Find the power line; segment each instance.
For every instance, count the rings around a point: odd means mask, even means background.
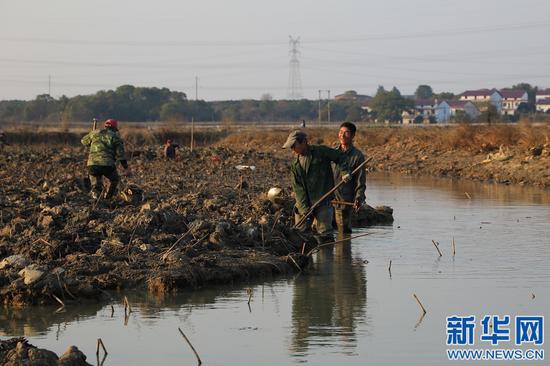
[[[51,44],[117,46],[153,46],[157,47],[166,46],[195,46],[199,47],[218,46],[222,47],[227,46],[280,46],[285,43],[277,40],[207,40],[201,41],[179,40],[142,40],[138,41],[132,40],[94,40],[28,37],[0,37],[0,41],[10,42]],[[357,42],[417,38],[425,38],[444,37],[456,35],[487,33],[505,31],[513,31],[527,29],[534,29],[550,27],[550,22],[545,21],[543,22],[532,22],[520,24],[506,24],[491,26],[470,27],[440,30],[442,29],[412,33],[411,32],[387,34],[362,35],[351,37],[319,38],[309,37],[305,44],[326,43]]]
[[[203,63],[187,63],[183,62],[170,64],[165,64],[150,62],[139,63],[117,62],[90,62],[54,60],[36,60],[9,58],[0,58],[0,62],[9,63],[40,65],[54,65],[76,67],[112,67],[135,68],[169,69],[185,67],[216,68],[222,67],[227,68],[254,67],[262,68],[282,65],[278,63],[273,63],[267,64],[263,62],[260,64],[253,60],[232,62]],[[267,56],[263,59],[268,59]],[[270,57],[271,61],[274,58]]]

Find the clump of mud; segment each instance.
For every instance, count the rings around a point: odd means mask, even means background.
[[[57,366],[92,366],[86,362],[87,357],[75,346],[70,346],[62,356],[58,357],[54,352],[44,349],[38,348],[29,343],[25,338],[21,337],[4,340],[0,340],[0,364],[6,366],[30,365]]]
[[[309,262],[304,254],[317,244],[312,235],[300,233],[292,229],[292,201],[288,178],[290,160],[254,150],[231,150],[223,148],[206,148],[193,151],[181,149],[175,161],[162,161],[158,150],[150,148],[130,152],[132,176],[122,178],[118,197],[111,201],[92,199],[89,194],[90,185],[86,173],[84,148],[67,148],[37,151],[9,152],[0,158],[0,295],[4,303],[15,305],[56,303],[60,305],[83,298],[98,298],[108,290],[131,288],[146,288],[155,293],[167,293],[183,287],[198,287],[208,283],[225,283],[254,277],[279,275],[299,270]],[[366,208],[362,214],[362,224],[391,221],[391,210]],[[267,199],[266,192],[273,186],[283,187],[282,201],[276,205]]]

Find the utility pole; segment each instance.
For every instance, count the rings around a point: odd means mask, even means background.
[[[48,75],[48,96],[51,96],[51,75]]]
[[[318,104],[318,124],[320,128],[321,122],[321,90],[318,90],[319,95]]]
[[[327,103],[328,119],[328,120],[329,125],[331,120],[330,107],[330,90],[327,90]]]
[[[319,99],[318,103],[319,103],[318,107],[318,111],[319,125],[321,124],[321,112],[322,96],[322,92],[327,92],[327,117],[329,124],[331,120],[330,107],[330,90],[327,89],[323,90],[319,89],[321,90],[318,90],[319,95]]]

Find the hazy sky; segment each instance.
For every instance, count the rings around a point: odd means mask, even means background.
[[[550,87],[550,0],[354,0],[327,1],[323,0],[209,0],[193,1],[159,0],[153,1],[131,0],[0,0],[0,99],[33,99],[36,95],[48,92],[48,75],[51,75],[51,96],[87,94],[125,84],[164,87],[185,92],[189,98],[195,98],[195,76],[198,76],[198,98],[209,100],[259,98],[266,92],[278,99],[287,97],[289,73],[289,35],[300,37],[299,56],[303,97],[317,99],[319,89],[330,89],[332,96],[351,89],[372,96],[379,84],[389,88],[396,86],[405,94],[412,94],[418,84],[430,84],[436,92],[493,87],[505,87],[523,81],[543,87]]]

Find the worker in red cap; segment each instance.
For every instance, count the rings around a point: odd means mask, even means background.
[[[176,149],[180,147],[178,144],[173,143],[172,139],[167,139],[164,146],[164,155],[165,159],[175,159],[176,157]]]
[[[111,198],[115,194],[118,183],[120,179],[117,171],[116,164],[117,160],[128,172],[128,165],[125,154],[124,144],[118,132],[118,121],[115,119],[107,119],[104,124],[104,128],[99,130],[93,130],[82,138],[81,143],[90,148],[87,164],[89,176],[92,186],[92,198],[97,199],[104,189],[102,178],[104,175],[109,181],[109,186],[104,198]]]

